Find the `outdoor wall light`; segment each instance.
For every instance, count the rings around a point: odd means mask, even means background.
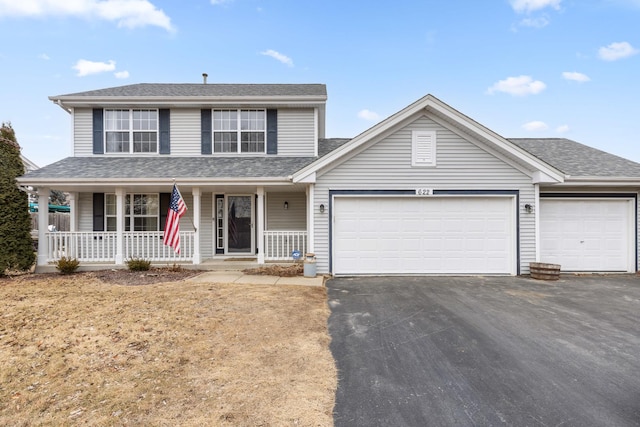
[[[288,210],[289,206],[288,201],[285,201],[284,204],[284,210]]]
[[[320,204],[319,207],[320,213],[324,213],[325,211],[325,206],[324,204]]]
[[[528,213],[532,213],[533,210],[533,206],[530,204],[525,204],[524,208],[527,214]]]

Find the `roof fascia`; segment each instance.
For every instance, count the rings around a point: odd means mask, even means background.
[[[119,96],[77,97],[69,97],[65,96],[57,97],[53,96],[48,99],[65,109],[72,107],[86,107],[98,105],[102,106],[119,105],[152,105],[189,106],[212,105],[250,105],[254,104],[269,105],[319,106],[325,104],[327,100],[327,96],[282,96],[232,97],[204,97],[200,96],[186,97],[180,96],[176,97],[146,96],[142,97],[138,96],[128,97]]]
[[[562,183],[555,184],[552,186],[587,186],[591,187],[596,186],[623,186],[636,187],[640,188],[640,177],[592,177],[588,176],[576,177],[572,177],[568,176]]]
[[[16,179],[18,183],[35,187],[54,187],[57,185],[73,185],[79,187],[89,187],[99,185],[126,186],[137,185],[156,185],[165,183],[175,180],[181,183],[196,186],[219,185],[261,185],[288,184],[292,183],[291,177],[241,178],[205,178],[201,179],[190,177],[160,178],[104,178],[88,180],[80,180],[76,178],[35,178],[31,179],[27,176],[21,176]]]

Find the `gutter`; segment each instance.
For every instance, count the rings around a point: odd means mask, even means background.
[[[60,99],[54,100],[52,99],[53,102],[68,113],[68,114],[72,114],[72,110],[68,108],[65,106],[64,105]]]

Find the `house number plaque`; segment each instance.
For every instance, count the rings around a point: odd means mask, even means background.
[[[415,189],[415,194],[419,196],[432,195],[433,195],[433,189],[427,188],[419,188]]]

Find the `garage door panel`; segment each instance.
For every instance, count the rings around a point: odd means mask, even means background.
[[[634,230],[629,199],[598,199],[586,200],[564,199],[542,199],[540,207],[540,245],[541,261],[560,264],[563,271],[633,271],[633,254]]]
[[[333,269],[335,274],[451,274],[460,273],[515,274],[515,228],[513,199],[484,197],[470,198],[406,198],[340,197],[335,199],[334,212],[335,231],[334,236]],[[349,223],[349,231],[344,228],[343,223]],[[366,222],[366,227],[358,225],[359,221]],[[363,254],[352,254],[359,249]]]

